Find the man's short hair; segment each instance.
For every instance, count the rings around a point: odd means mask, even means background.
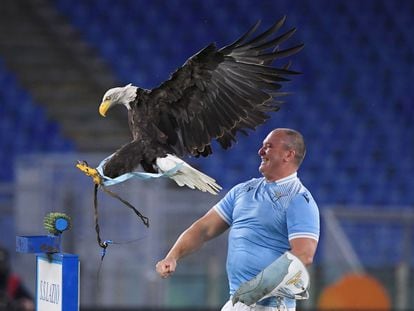
[[[287,146],[289,149],[293,149],[295,152],[295,158],[297,166],[299,167],[303,161],[305,157],[306,153],[306,146],[304,140],[304,139],[301,133],[295,130],[287,128],[282,128],[284,129],[278,129],[283,131],[286,135],[287,141],[286,139]]]

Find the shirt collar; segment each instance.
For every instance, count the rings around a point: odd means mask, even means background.
[[[294,173],[278,180],[271,182],[269,182],[269,184],[273,184],[280,185],[287,183],[297,178],[297,172],[294,172]]]

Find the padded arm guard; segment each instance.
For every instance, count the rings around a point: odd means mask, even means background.
[[[298,258],[289,252],[286,252],[280,257],[263,270],[255,277],[251,280],[243,283],[241,285],[232,297],[232,301],[233,305],[239,301],[249,306],[265,298],[272,296],[284,297],[294,299],[306,299],[309,297],[308,293],[309,283],[309,275],[305,266]]]

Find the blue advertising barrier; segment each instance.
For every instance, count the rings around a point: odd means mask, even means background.
[[[22,253],[36,253],[36,311],[79,311],[79,285],[80,281],[79,277],[80,265],[79,259],[77,255],[65,253],[61,253],[61,236],[63,231],[70,229],[71,225],[69,217],[62,213],[50,213],[45,218],[44,224],[46,229],[51,234],[43,236],[16,236],[16,251]]]

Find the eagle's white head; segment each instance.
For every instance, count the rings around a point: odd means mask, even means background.
[[[102,102],[99,108],[99,113],[104,117],[106,116],[106,112],[112,107],[117,104],[124,104],[129,111],[131,108],[129,103],[135,100],[137,93],[137,87],[133,86],[132,84],[128,84],[127,86],[121,87],[112,88],[107,91],[103,97]]]

